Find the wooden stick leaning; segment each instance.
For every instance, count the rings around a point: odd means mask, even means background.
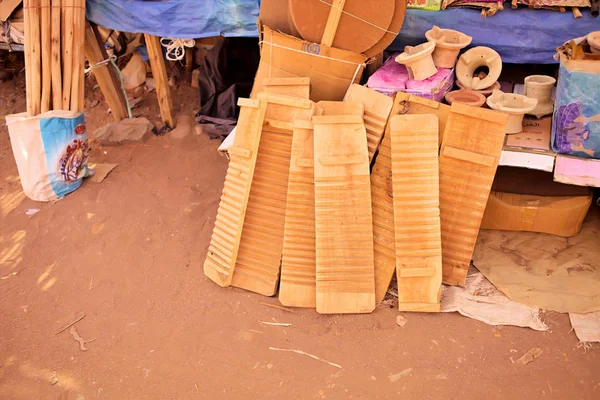
[[[62,51],[63,65],[63,75],[62,106],[64,110],[71,110],[71,102],[73,66],[74,26],[73,22],[74,12],[74,0],[64,0],[63,3],[64,7],[62,11],[64,14],[64,19],[62,27],[63,45]]]
[[[80,96],[81,76],[83,73],[83,63],[81,62],[83,54],[83,42],[81,26],[83,24],[82,5],[85,7],[83,0],[74,0],[72,27],[68,28],[72,29],[73,37],[73,41],[71,85],[71,89],[70,110],[75,111],[83,111],[83,104],[80,104]]]
[[[50,0],[41,0],[41,7],[40,11],[41,15],[41,56],[42,78],[41,106],[41,114],[50,111],[51,89],[51,15]]]
[[[31,5],[32,0],[24,0],[24,14],[25,32],[25,36],[27,39],[24,44],[25,56],[26,87],[27,116],[29,117],[34,116],[32,88],[33,90],[32,81],[33,68],[32,61],[32,41],[28,39],[32,37],[31,30],[32,23]]]
[[[51,64],[52,96],[52,110],[62,109],[62,77],[61,54],[61,0],[52,0],[51,19]]]
[[[41,42],[40,21],[41,9],[40,11],[41,0],[31,0],[30,5],[32,7],[30,10],[30,36],[27,41],[31,40],[31,75],[32,115],[39,115],[41,108],[41,50],[40,46]]]

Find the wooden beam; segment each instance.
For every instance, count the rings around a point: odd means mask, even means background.
[[[334,40],[346,0],[333,0],[333,1],[325,29],[322,38],[321,44],[325,46],[331,47]]]
[[[52,109],[57,110],[62,109],[62,77],[61,54],[61,0],[52,0],[51,21],[51,63],[52,95]]]
[[[112,114],[115,121],[119,121],[128,117],[127,101],[123,92],[118,75],[112,66],[107,64],[91,69],[105,98],[107,103],[111,109]],[[85,31],[85,55],[91,65],[95,65],[107,59],[108,55],[103,47],[96,27],[87,23]]]
[[[41,114],[50,111],[51,87],[51,7],[50,9],[51,1],[49,0],[41,0],[41,55],[42,77],[41,108]]]
[[[82,112],[84,107],[82,96],[82,89],[83,68],[84,50],[83,48],[84,42],[82,26],[85,22],[85,17],[84,13],[85,7],[85,0],[74,0],[73,17],[73,23],[72,27],[73,31],[73,47],[72,60],[71,107],[71,111]]]
[[[74,0],[63,0],[64,9],[63,7],[64,17],[62,29],[63,35],[63,68],[63,83],[62,98],[63,96],[62,106],[63,110],[71,110],[71,92],[73,69],[73,52],[74,30],[74,26],[73,22],[74,18]]]
[[[32,115],[39,115],[41,108],[41,34],[40,30],[41,0],[31,0],[29,3],[32,8],[30,10],[30,36],[26,39],[31,41],[31,75],[31,93]]]
[[[151,66],[152,72],[155,82],[162,120],[166,124],[171,128],[175,128],[175,122],[173,106],[165,63],[159,38],[153,35],[145,34],[145,39]]]

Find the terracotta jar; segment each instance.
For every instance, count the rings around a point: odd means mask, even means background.
[[[455,102],[464,104],[475,107],[481,107],[486,101],[486,97],[482,94],[471,90],[465,89],[460,90],[452,91],[446,94],[445,97],[446,101],[451,105]]]
[[[455,30],[447,29],[442,29],[436,26],[435,26],[424,34],[429,42],[435,42],[436,46],[432,56],[435,65],[440,68],[453,68],[456,64],[458,55],[460,51],[471,43],[472,37]]]
[[[524,95],[530,98],[538,99],[537,105],[533,111],[526,113],[528,114],[535,115],[538,119],[546,115],[552,114],[554,109],[554,103],[552,99],[552,90],[556,81],[556,79],[552,77],[543,75],[532,75],[525,78],[525,82]]]
[[[455,82],[460,89],[471,90],[479,93],[485,96],[486,97],[490,96],[493,92],[494,90],[498,90],[501,89],[501,85],[498,81],[494,82],[494,84],[488,88],[483,89],[479,90],[467,89],[460,83],[460,81]]]
[[[456,77],[465,89],[479,90],[488,88],[494,84],[498,79],[502,70],[502,61],[498,53],[491,48],[480,46],[471,49],[461,55],[456,65]],[[482,80],[479,74],[476,74],[476,70],[481,67],[488,67],[488,74]]]
[[[432,54],[435,48],[435,42],[427,42],[414,47],[410,46],[406,46],[404,52],[396,57],[395,61],[406,66],[409,72],[410,78],[420,81],[424,80],[436,74],[438,71],[432,59]]]
[[[522,123],[524,116],[524,114],[529,113],[537,106],[538,100],[522,95],[508,93],[504,93],[499,90],[495,90],[490,97],[487,98],[487,105],[492,109],[509,115],[506,131],[507,134],[514,134],[522,132]]]

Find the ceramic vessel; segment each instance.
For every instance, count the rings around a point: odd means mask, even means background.
[[[481,107],[486,101],[486,97],[482,94],[471,90],[464,89],[460,90],[452,91],[446,94],[445,98],[447,102],[451,105],[455,102],[464,104],[475,107]]]
[[[472,37],[455,30],[443,29],[435,26],[424,34],[429,42],[435,42],[436,46],[432,56],[435,66],[442,68],[453,68],[456,64],[458,55],[460,51],[471,43]]]
[[[479,90],[488,88],[494,84],[498,79],[502,70],[502,61],[498,53],[491,48],[480,46],[471,49],[464,53],[459,59],[456,65],[456,74],[457,78],[464,88],[468,89]],[[476,70],[481,67],[487,67],[488,71],[485,77],[482,80]]]
[[[486,97],[490,96],[493,92],[494,90],[498,90],[501,89],[501,85],[498,81],[494,82],[490,87],[483,89],[479,90],[467,89],[460,83],[460,81],[455,82],[460,89],[471,90],[479,93],[485,96]]]
[[[556,81],[556,79],[552,77],[543,75],[532,75],[525,78],[525,82],[524,95],[530,98],[538,99],[537,105],[533,111],[526,113],[529,114],[534,115],[539,118],[553,113],[554,105],[552,98],[552,90]]]
[[[592,49],[592,53],[599,53],[600,51],[600,31],[596,31],[589,34],[588,34],[586,38],[588,43]]]
[[[436,74],[438,71],[432,59],[432,54],[435,48],[435,42],[427,42],[414,47],[410,46],[406,46],[404,52],[396,57],[395,61],[406,66],[412,79],[419,80],[424,80]]]
[[[537,107],[538,100],[522,95],[508,93],[504,93],[499,90],[494,90],[491,96],[487,98],[487,105],[492,109],[509,115],[506,131],[507,134],[514,134],[522,132],[522,123],[524,114],[529,113]]]

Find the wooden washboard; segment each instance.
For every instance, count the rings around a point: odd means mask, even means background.
[[[345,116],[322,116],[314,118],[314,144],[315,202],[316,240],[316,307],[318,313],[369,313],[375,308],[373,245],[373,233],[368,153],[366,132],[362,118],[356,115]]]
[[[442,275],[442,264],[439,195],[438,126],[438,118],[432,114],[420,115],[396,115],[391,118],[392,180],[393,189],[394,223],[399,309],[403,311],[432,312],[439,312]]]
[[[267,104],[258,100],[253,100],[240,98],[238,102],[240,109],[240,115],[238,120],[237,131],[233,145],[229,150],[230,160],[215,224],[208,251],[204,264],[204,274],[219,285],[225,287],[231,284],[233,270],[236,263],[241,234],[257,158],[257,155]]]
[[[231,285],[272,297],[276,292],[279,281],[280,268],[282,255],[289,170],[292,143],[293,121],[309,121],[314,114],[315,106],[312,101],[296,97],[279,95],[268,93],[258,93],[258,99],[267,104],[254,174],[235,268]]]
[[[464,285],[479,231],[480,226],[500,157],[505,137],[505,132],[508,116],[500,112],[454,103],[447,121],[440,156],[440,209],[442,240],[443,282],[452,285]]]

